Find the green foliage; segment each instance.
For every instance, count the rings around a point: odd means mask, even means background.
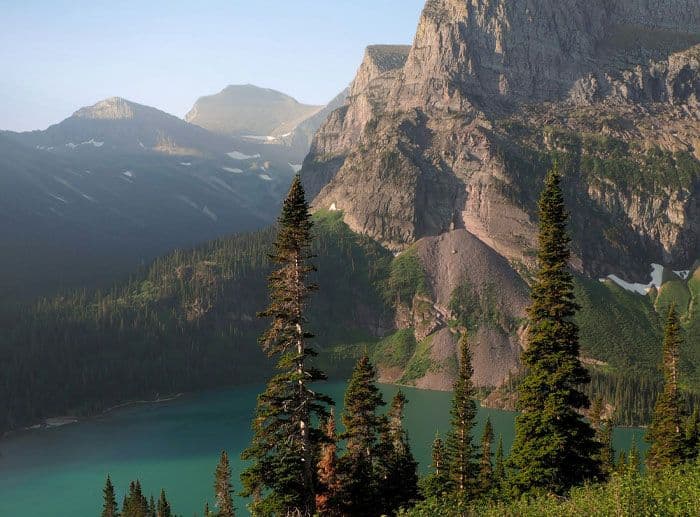
[[[109,476],[107,476],[103,493],[104,500],[102,514],[101,512],[101,517],[118,517],[118,506],[116,501],[114,487]]]
[[[509,463],[515,470],[513,481],[515,487],[522,492],[540,488],[562,494],[572,486],[594,478],[599,474],[599,464],[595,458],[600,447],[594,440],[594,432],[576,411],[589,406],[588,398],[577,387],[590,382],[589,374],[579,361],[578,329],[573,319],[577,306],[574,300],[572,276],[568,269],[570,254],[570,239],[567,233],[567,214],[560,185],[560,177],[556,167],[547,176],[539,204],[539,234],[538,269],[531,293],[532,304],[529,310],[528,348],[521,357],[527,370],[519,390],[518,409],[523,412],[516,417],[516,435]]]
[[[416,294],[425,294],[427,289],[425,273],[419,259],[414,250],[409,249],[396,257],[391,263],[390,268],[389,275],[384,287],[383,293],[386,301],[391,304],[400,303],[407,306],[411,306],[413,299]]]
[[[404,369],[408,365],[409,361],[416,352],[417,344],[414,332],[412,328],[399,330],[388,336],[377,343],[373,356],[375,362],[385,367],[398,367]]]
[[[447,470],[450,482],[450,487],[464,497],[477,491],[478,476],[479,466],[477,462],[477,449],[472,440],[472,432],[476,423],[476,405],[474,401],[476,393],[472,380],[473,370],[466,331],[461,337],[459,342],[460,360],[458,376],[453,389],[453,400],[450,412],[451,418],[450,429],[447,435],[445,447]]]
[[[415,352],[411,357],[406,366],[399,383],[404,384],[412,384],[417,380],[422,378],[430,371],[436,371],[440,367],[431,359],[432,342],[434,335],[429,335],[416,346]]]
[[[647,467],[651,470],[657,470],[664,467],[680,464],[685,458],[682,428],[683,412],[678,380],[678,366],[682,339],[680,324],[674,304],[669,308],[664,338],[662,368],[664,379],[664,387],[656,402],[651,424],[645,438],[651,444],[646,459]]]
[[[273,228],[221,239],[189,251],[176,251],[155,261],[132,278],[106,291],[76,291],[0,314],[0,324],[5,331],[0,338],[0,361],[8,365],[0,383],[0,432],[25,426],[57,414],[89,415],[129,400],[141,400],[181,392],[259,381],[271,372],[271,365],[259,348],[251,345],[265,328],[254,316],[266,303],[265,277],[270,273],[269,253],[277,230]],[[387,276],[391,254],[369,239],[352,233],[337,215],[318,214],[312,253],[318,256],[313,282],[334,287],[321,291],[310,304],[309,319],[323,347],[375,341],[371,332],[389,322],[390,309],[385,303],[380,286]],[[345,376],[358,356],[338,351],[323,357],[319,364]]]
[[[232,496],[231,470],[229,460],[226,451],[222,451],[219,462],[216,467],[214,484],[215,506],[218,510],[217,517],[235,517],[235,511]],[[164,497],[163,492],[160,496]]]
[[[654,476],[645,476],[634,473],[615,474],[609,482],[575,488],[564,498],[554,497],[548,494],[501,502],[486,500],[475,502],[465,508],[461,500],[454,497],[431,498],[400,514],[412,517],[431,517],[437,515],[448,517],[577,517],[584,515],[607,517],[627,516],[633,517],[680,516],[700,515],[700,464],[690,464],[680,467],[665,469]]]
[[[348,384],[344,399],[344,411],[342,417],[345,431],[340,437],[346,441],[345,453],[339,459],[339,470],[342,486],[342,506],[349,515],[371,515],[377,511],[377,504],[381,499],[381,488],[378,467],[382,452],[379,441],[385,422],[377,412],[378,408],[386,404],[376,385],[376,372],[368,357],[364,355],[358,362]]]
[[[334,404],[330,398],[319,393],[313,386],[315,382],[325,380],[325,374],[310,365],[310,361],[316,354],[307,341],[314,336],[309,332],[307,315],[309,295],[318,288],[309,282],[309,274],[316,270],[312,263],[312,223],[300,178],[297,175],[284,202],[271,258],[276,267],[269,277],[269,306],[258,316],[271,320],[268,327],[259,340],[262,348],[270,356],[277,357],[277,374],[270,379],[264,392],[259,396],[252,425],[253,435],[250,446],[243,452],[242,458],[251,462],[241,475],[244,496],[252,497],[251,510],[254,515],[312,515],[315,511],[316,464],[319,447],[325,440],[325,434],[314,424],[328,417],[327,406]],[[216,471],[222,483],[217,489],[218,503],[227,506],[226,495],[228,487],[223,485],[225,473]]]

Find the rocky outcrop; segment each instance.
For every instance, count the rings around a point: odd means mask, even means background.
[[[380,67],[376,56],[383,51],[368,49],[345,105],[333,113],[318,132],[301,173],[317,208],[341,210],[350,229],[370,236],[395,252],[456,231],[465,231],[516,270],[524,272],[533,266],[536,241],[536,200],[544,172],[556,159],[562,167],[572,214],[576,269],[593,276],[624,272],[627,279],[643,280],[652,261],[683,267],[700,255],[697,199],[700,188],[700,9],[694,0],[542,0],[428,0],[422,14],[415,39],[404,59],[386,59],[391,66]],[[491,352],[484,352],[483,369],[498,356],[513,358],[520,339],[488,333],[481,338]]]

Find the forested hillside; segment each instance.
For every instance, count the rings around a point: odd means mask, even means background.
[[[39,422],[47,417],[65,414],[89,415],[124,401],[260,380],[270,367],[255,341],[263,327],[255,314],[265,306],[265,282],[274,229],[223,238],[191,251],[179,251],[157,260],[127,282],[102,292],[77,291],[3,313],[0,352],[4,372],[0,379],[0,430],[8,430]],[[332,374],[343,374],[359,355],[368,350],[380,369],[397,368],[404,372],[397,382],[411,384],[437,366],[430,360],[431,338],[416,340],[414,327],[396,331],[395,307],[429,288],[420,266],[410,253],[394,257],[371,239],[350,232],[339,212],[320,211],[314,216],[318,270],[314,280],[324,287],[312,301],[311,320],[324,369]],[[671,298],[678,300],[687,336],[681,364],[684,386],[694,391],[699,387],[697,342],[699,328],[700,270],[687,280],[670,282],[646,296],[630,293],[611,283],[577,279],[577,299],[583,308],[576,318],[581,328],[582,354],[594,376],[589,395],[601,394],[613,406],[620,425],[647,422],[661,379],[658,369],[662,313]],[[493,325],[499,316],[485,299],[465,313],[455,304],[450,325],[466,323],[469,328]],[[509,393],[517,383],[516,376],[486,402],[508,407]]]
[[[266,304],[265,286],[274,228],[269,229],[219,240],[192,251],[179,251],[160,259],[126,283],[103,292],[76,292],[49,299],[3,315],[0,354],[4,369],[0,381],[0,430],[14,429],[58,414],[92,414],[124,401],[162,396],[174,393],[260,380],[270,366],[256,343],[262,327],[255,314]],[[323,289],[312,305],[311,327],[316,333],[319,348],[351,341],[371,341],[390,327],[389,313],[379,289],[391,256],[368,239],[354,235],[335,217],[317,216],[315,251],[319,256],[315,281],[332,289]],[[320,359],[330,361],[326,368],[333,370],[333,353]]]

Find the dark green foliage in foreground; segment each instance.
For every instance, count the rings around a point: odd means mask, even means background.
[[[399,508],[411,506],[418,498],[418,476],[417,471],[418,465],[411,451],[407,433],[403,427],[404,408],[408,401],[403,392],[399,391],[392,400],[380,441],[381,454],[380,459],[380,491],[382,498],[382,508],[384,513],[393,515]]]
[[[678,383],[678,368],[679,356],[682,339],[680,325],[675,305],[669,308],[663,345],[663,356],[662,367],[664,378],[664,388],[656,403],[651,425],[648,430],[646,438],[650,445],[646,460],[647,466],[650,470],[655,470],[672,465],[677,465],[685,459],[684,441],[684,435],[682,431],[683,412]]]
[[[449,487],[449,478],[447,470],[445,445],[438,432],[432,446],[432,460],[430,473],[419,481],[421,494],[425,498],[429,498],[434,496],[438,496],[448,491]]]
[[[229,460],[226,451],[222,451],[219,462],[215,471],[214,491],[215,497],[215,506],[218,510],[217,517],[235,517],[235,511],[232,496],[231,470]]]
[[[118,506],[116,501],[114,487],[109,476],[108,476],[106,480],[104,489],[103,490],[104,500],[103,509],[101,517],[118,517]]]
[[[250,446],[242,453],[242,458],[251,462],[241,476],[244,496],[253,498],[250,509],[254,515],[311,515],[315,514],[316,467],[320,445],[325,441],[325,435],[316,425],[319,419],[324,420],[328,417],[327,406],[334,404],[330,398],[317,392],[313,384],[326,379],[326,375],[309,363],[316,354],[307,341],[314,336],[308,330],[308,300],[311,292],[318,288],[309,282],[309,275],[316,269],[312,264],[312,223],[300,178],[297,175],[284,202],[278,225],[278,233],[271,257],[276,269],[269,276],[269,306],[259,316],[272,321],[259,340],[263,350],[271,357],[277,357],[277,374],[270,379],[264,392],[259,395],[253,423],[253,436]]]
[[[512,481],[516,489],[523,492],[539,488],[562,494],[572,486],[597,477],[601,471],[597,458],[600,446],[594,439],[594,431],[577,411],[589,407],[589,400],[579,387],[591,381],[588,373],[579,360],[578,329],[573,319],[577,306],[574,300],[572,276],[568,269],[570,254],[570,239],[567,233],[567,214],[560,186],[560,176],[556,168],[548,173],[539,204],[539,227],[538,269],[532,289],[532,304],[529,311],[528,347],[521,358],[527,369],[526,376],[519,389],[518,409],[523,412],[516,418],[516,435],[509,463],[515,471]]]
[[[464,497],[476,491],[479,466],[477,462],[477,449],[472,440],[472,432],[476,423],[476,404],[474,400],[476,393],[472,380],[473,371],[467,333],[463,332],[459,342],[460,361],[458,376],[454,386],[452,407],[450,412],[451,416],[451,426],[446,439],[446,454],[448,474],[451,488],[460,493]]]
[[[449,497],[428,499],[400,515],[414,517],[432,517],[438,515],[442,517],[578,517],[582,516],[617,517],[700,516],[700,464],[695,463],[661,470],[657,475],[642,475],[636,472],[615,473],[609,482],[574,488],[566,497],[553,497],[549,494],[502,501],[484,499],[472,503],[466,510],[458,509],[460,501]]]
[[[363,356],[358,362],[348,384],[344,399],[344,409],[342,420],[346,431],[340,437],[346,441],[345,452],[340,458],[339,469],[342,487],[342,505],[347,513],[354,515],[372,515],[381,499],[381,488],[377,468],[381,454],[379,439],[385,424],[383,417],[376,412],[385,403],[376,385],[376,371],[367,356]]]

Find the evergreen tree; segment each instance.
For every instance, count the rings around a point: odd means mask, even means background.
[[[346,440],[345,452],[339,463],[342,485],[342,494],[344,513],[351,515],[373,515],[378,511],[377,503],[380,499],[380,481],[377,476],[376,465],[380,452],[378,440],[384,424],[384,419],[377,414],[377,409],[385,404],[375,382],[376,372],[368,357],[364,355],[358,362],[353,372],[344,396],[344,409],[342,420],[346,431],[340,437]]]
[[[493,475],[493,483],[496,488],[501,489],[505,485],[506,481],[506,475],[504,454],[503,445],[503,439],[502,435],[499,435],[499,438],[495,457],[495,461]]]
[[[156,517],[156,510],[157,512],[155,501],[153,496],[151,493],[149,500],[147,513],[148,517]]]
[[[539,234],[538,267],[531,291],[532,304],[529,309],[528,346],[522,357],[526,370],[525,378],[519,388],[518,409],[522,412],[516,419],[516,435],[509,463],[514,468],[513,485],[520,492],[539,488],[563,494],[569,487],[599,476],[600,466],[597,457],[600,447],[594,438],[594,431],[577,411],[589,407],[589,399],[579,388],[590,381],[589,374],[579,360],[578,328],[573,319],[578,307],[574,299],[572,276],[568,268],[570,257],[570,239],[567,233],[567,214],[560,185],[560,175],[556,166],[546,175],[545,186],[539,201]]]
[[[145,496],[143,495],[141,485],[139,479],[130,483],[128,494],[125,497],[123,506],[122,517],[148,517],[149,510],[148,507],[148,502]]]
[[[209,503],[207,502],[205,502],[205,504],[203,512],[203,517],[212,517],[212,514],[210,510]]]
[[[164,490],[161,490],[156,509],[156,514],[155,512],[156,517],[172,517],[172,513],[170,505],[168,501]]]
[[[693,460],[699,457],[700,453],[700,412],[697,406],[686,420],[684,436],[685,456],[687,460]]]
[[[489,417],[486,422],[482,436],[481,443],[481,458],[479,472],[479,489],[483,492],[487,492],[492,488],[494,475],[492,461],[492,447],[494,435],[493,428]]]
[[[636,435],[633,435],[632,441],[628,455],[628,472],[630,473],[637,474],[639,471],[640,459],[640,455],[638,447]]]
[[[310,384],[326,378],[322,372],[309,366],[308,360],[316,354],[306,341],[314,336],[307,331],[305,314],[308,298],[315,287],[307,282],[309,274],[316,269],[310,262],[312,255],[310,251],[312,223],[300,178],[296,176],[285,200],[278,223],[278,233],[271,259],[278,267],[269,277],[270,305],[260,316],[273,319],[271,324],[260,340],[263,349],[271,356],[279,356],[277,368],[280,372],[269,381],[265,392],[259,396],[253,426],[254,436],[251,444],[241,457],[253,463],[242,473],[243,495],[253,497],[251,509],[255,515],[269,515],[295,513],[301,515],[312,515],[315,511],[317,449],[324,440],[322,431],[313,425],[313,421],[327,418],[327,405],[332,404],[332,400],[310,388]]]
[[[603,416],[605,403],[602,397],[597,397],[592,403],[589,415],[591,426],[594,429],[596,441],[600,444],[600,450],[597,458],[600,463],[601,475],[601,479],[605,479],[611,474],[614,469],[614,451],[612,447],[612,437],[613,427],[611,422]]]
[[[317,467],[318,471],[318,483],[319,487],[316,497],[316,507],[319,514],[326,516],[334,516],[340,514],[339,506],[340,496],[340,482],[338,474],[337,441],[338,439],[336,429],[335,416],[332,408],[326,423],[325,431],[327,442],[322,445]]]
[[[382,479],[380,492],[383,500],[383,513],[390,515],[395,513],[399,509],[407,506],[418,499],[418,485],[417,464],[411,451],[407,434],[403,426],[404,410],[407,399],[400,389],[392,400],[383,431],[380,447],[379,470]]]
[[[103,490],[104,499],[103,510],[101,516],[104,517],[119,517],[118,507],[116,501],[114,487],[112,483],[109,474],[106,479],[105,486]]]
[[[474,490],[477,479],[478,466],[476,462],[476,448],[472,441],[472,432],[476,423],[476,404],[474,400],[476,393],[472,380],[473,371],[466,330],[462,335],[459,342],[460,360],[458,376],[454,386],[453,398],[451,412],[451,427],[446,440],[446,453],[449,476],[451,485],[461,496],[465,496]]]
[[[665,330],[662,365],[664,380],[664,388],[656,401],[653,417],[645,438],[650,444],[646,459],[647,467],[651,470],[657,470],[664,467],[681,463],[684,458],[684,451],[682,423],[682,404],[678,384],[678,365],[680,348],[682,341],[680,324],[675,307],[672,303],[668,313]]]
[[[221,451],[220,459],[215,471],[214,491],[215,497],[215,505],[218,510],[217,517],[235,517],[234,505],[232,495],[231,470],[229,460],[226,451]]]
[[[625,451],[620,451],[616,467],[617,474],[623,474],[627,472],[629,468],[629,465],[627,455]]]
[[[420,489],[421,493],[424,498],[437,497],[448,491],[449,483],[449,479],[445,461],[446,455],[444,443],[437,431],[432,447],[432,460],[431,467],[432,471],[420,481]]]

